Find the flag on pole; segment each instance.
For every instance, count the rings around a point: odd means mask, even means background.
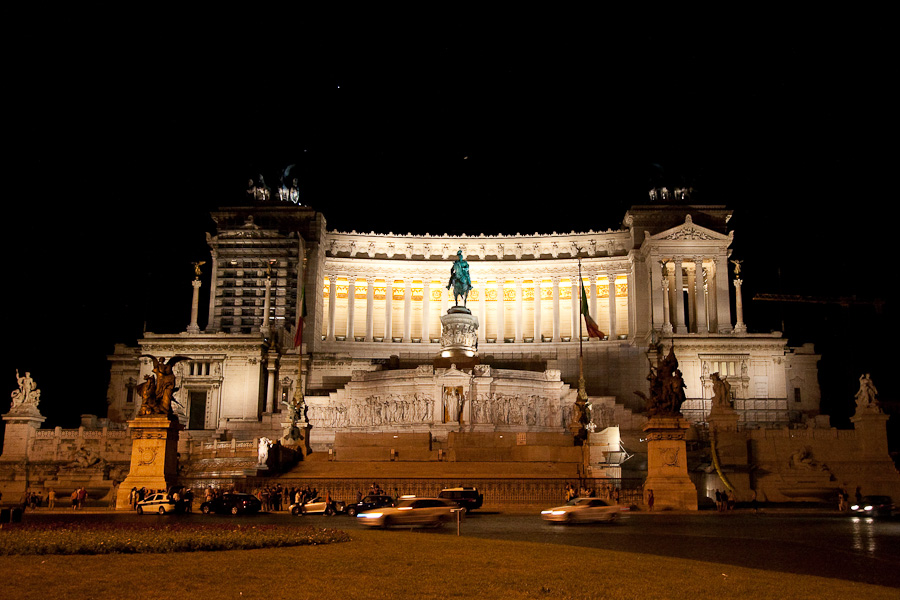
[[[294,341],[294,347],[300,348],[302,344],[302,335],[304,322],[307,315],[307,310],[305,296],[305,286],[301,291],[301,296],[298,319],[296,329]]]
[[[588,307],[587,298],[583,282],[582,280],[581,285],[581,313],[584,317],[589,337],[604,338],[604,333],[599,328],[596,322],[590,316]]]

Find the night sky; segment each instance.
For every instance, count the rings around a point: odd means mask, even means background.
[[[629,205],[645,203],[650,185],[693,186],[697,203],[725,204],[734,210],[734,257],[744,260],[745,319],[752,331],[785,330],[792,343],[814,342],[823,354],[823,393],[836,414],[845,416],[861,371],[870,370],[883,399],[896,399],[886,341],[892,337],[890,274],[886,262],[892,207],[896,123],[887,38],[871,28],[793,24],[723,28],[638,26],[544,32],[532,28],[446,35],[434,30],[414,37],[386,30],[364,37],[341,30],[326,36],[250,34],[198,34],[196,29],[119,28],[60,36],[48,45],[19,47],[13,59],[6,98],[13,103],[6,146],[15,151],[6,199],[8,276],[6,383],[13,391],[15,369],[31,371],[40,388],[47,425],[74,426],[83,411],[104,414],[108,355],[116,342],[133,344],[143,331],[182,332],[189,321],[191,261],[209,259],[204,233],[213,230],[210,209],[243,202],[248,179],[262,173],[272,187],[287,164],[301,181],[303,201],[324,213],[330,229],[404,233],[525,233],[618,228]],[[796,293],[820,299],[856,296],[857,303],[776,305],[751,300],[756,293]]]

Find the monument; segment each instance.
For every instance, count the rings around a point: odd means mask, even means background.
[[[130,509],[129,496],[131,489],[167,490],[174,484],[177,473],[177,455],[178,433],[181,427],[172,409],[173,396],[176,390],[173,366],[188,357],[175,356],[167,360],[144,354],[141,358],[149,358],[153,364],[153,375],[144,375],[144,382],[136,388],[142,400],[137,417],[128,422],[133,439],[129,474],[119,487],[116,502],[116,509]]]
[[[479,364],[477,331],[479,326],[478,320],[466,306],[468,294],[472,287],[468,263],[465,259],[460,249],[452,266],[447,289],[452,291],[455,306],[449,308],[447,314],[441,316],[442,333],[440,355],[434,360],[434,366],[444,368],[454,365],[458,368],[470,368]],[[461,296],[463,305],[458,305]]]
[[[3,456],[4,460],[21,460],[27,457],[26,448],[45,419],[37,408],[40,401],[40,392],[30,372],[21,375],[17,368],[16,377],[18,388],[11,393],[11,406],[9,412],[2,416],[6,426],[4,440]]]
[[[685,384],[672,346],[668,353],[660,362],[658,368],[651,367],[647,380],[651,383],[649,397],[640,392],[635,392],[645,399],[647,414],[650,418],[643,428],[648,444],[648,475],[644,485],[644,490],[652,490],[656,507],[660,509],[698,510],[697,491],[687,472],[687,454],[685,435],[691,424],[682,416],[680,409],[685,397]],[[651,348],[658,356],[662,354],[662,347]]]

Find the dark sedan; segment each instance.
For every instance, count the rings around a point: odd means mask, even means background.
[[[251,494],[235,493],[226,494],[203,503],[200,510],[205,514],[215,513],[235,515],[249,513],[258,513],[261,509],[261,504],[260,500]]]
[[[385,507],[389,507],[393,505],[394,501],[391,496],[378,494],[371,494],[366,496],[359,502],[347,505],[344,512],[353,518],[361,511]]]

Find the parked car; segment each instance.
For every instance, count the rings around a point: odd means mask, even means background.
[[[541,515],[543,519],[554,522],[572,523],[579,522],[614,522],[619,518],[623,508],[618,505],[608,503],[602,499],[589,497],[580,497],[570,500],[567,504],[541,511]]]
[[[216,513],[233,514],[256,513],[260,511],[262,506],[260,500],[251,494],[239,493],[227,493],[201,504],[201,511],[205,514]]]
[[[895,508],[890,496],[880,495],[863,496],[861,503],[851,505],[851,512],[858,515],[863,515],[873,517],[891,517]]]
[[[483,494],[479,493],[478,489],[474,487],[459,487],[443,489],[437,497],[453,501],[468,511],[476,510],[481,507],[483,503]]]
[[[357,517],[363,525],[385,527],[397,525],[404,525],[437,526],[449,521],[453,521],[464,516],[466,509],[458,506],[455,502],[439,498],[409,498],[400,500],[393,506],[359,512]]]
[[[145,513],[164,514],[170,513],[176,511],[176,503],[168,494],[162,493],[154,493],[144,500],[137,503],[136,508],[136,512],[140,515]]]
[[[361,511],[393,506],[394,500],[391,496],[380,494],[369,494],[363,498],[360,502],[350,504],[346,506],[345,511],[349,516],[354,517]]]
[[[296,516],[310,514],[322,514],[329,516],[339,513],[344,512],[345,508],[344,502],[339,502],[332,500],[330,506],[324,497],[318,497],[303,504],[293,504],[290,508],[292,516]]]

